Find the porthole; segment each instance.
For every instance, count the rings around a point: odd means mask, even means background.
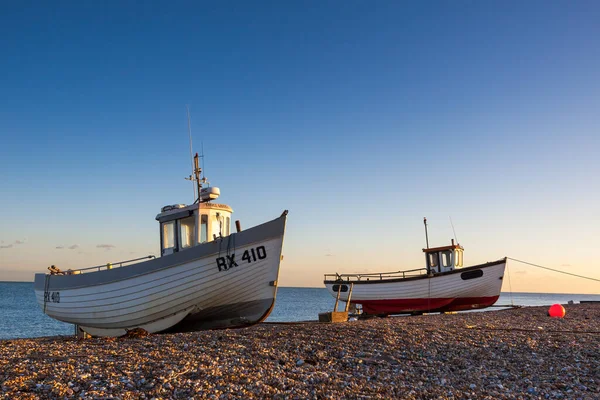
[[[335,292],[347,292],[348,290],[348,286],[346,285],[339,285],[335,284],[337,285],[333,285],[332,290]]]
[[[464,272],[461,274],[461,278],[464,280],[466,280],[478,278],[483,276],[483,271],[481,270],[476,270],[472,271]]]

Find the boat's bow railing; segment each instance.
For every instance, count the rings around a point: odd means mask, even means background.
[[[51,275],[77,275],[83,273],[95,272],[114,268],[118,268],[128,264],[143,260],[157,258],[153,255],[138,258],[115,262],[110,262],[106,264],[74,270],[70,269],[66,271],[62,271],[54,266],[50,267]]]
[[[353,281],[398,279],[402,279],[427,274],[427,268],[419,268],[419,269],[391,272],[373,273],[351,274],[324,274],[324,281],[345,281],[349,282]]]

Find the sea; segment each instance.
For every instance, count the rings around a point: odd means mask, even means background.
[[[74,325],[54,320],[43,313],[35,300],[33,282],[0,282],[0,339],[30,338],[65,335],[74,335]],[[319,313],[333,310],[336,300],[323,288],[307,288],[279,287],[275,307],[266,322],[283,322],[316,321]],[[556,303],[567,304],[570,300],[577,304],[582,300],[591,300],[600,301],[600,295],[578,294],[524,293],[509,293],[503,292],[495,306],[548,306]],[[489,308],[481,311],[493,310],[498,308]],[[344,303],[340,302],[340,310]]]

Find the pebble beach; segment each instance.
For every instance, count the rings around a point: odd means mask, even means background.
[[[331,324],[314,322],[260,324],[250,328],[173,334],[141,335],[137,337],[80,339],[70,337],[0,340],[0,399],[52,399],[69,398],[92,399],[252,399],[256,398],[297,399],[600,399],[600,304],[565,305],[566,316],[561,319],[547,317],[548,307],[530,307],[482,312],[379,318]]]

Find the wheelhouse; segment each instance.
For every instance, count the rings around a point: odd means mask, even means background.
[[[458,244],[455,244],[453,238],[450,246],[446,246],[440,247],[423,249],[424,254],[425,252],[426,265],[428,273],[439,273],[451,271],[456,268],[459,268],[463,266],[463,256],[464,248]]]
[[[223,237],[230,235],[232,209],[227,205],[208,202],[219,197],[219,188],[210,187],[201,189],[201,201],[190,205],[179,204],[162,207],[161,212],[156,218],[160,225],[161,256],[165,256]]]

